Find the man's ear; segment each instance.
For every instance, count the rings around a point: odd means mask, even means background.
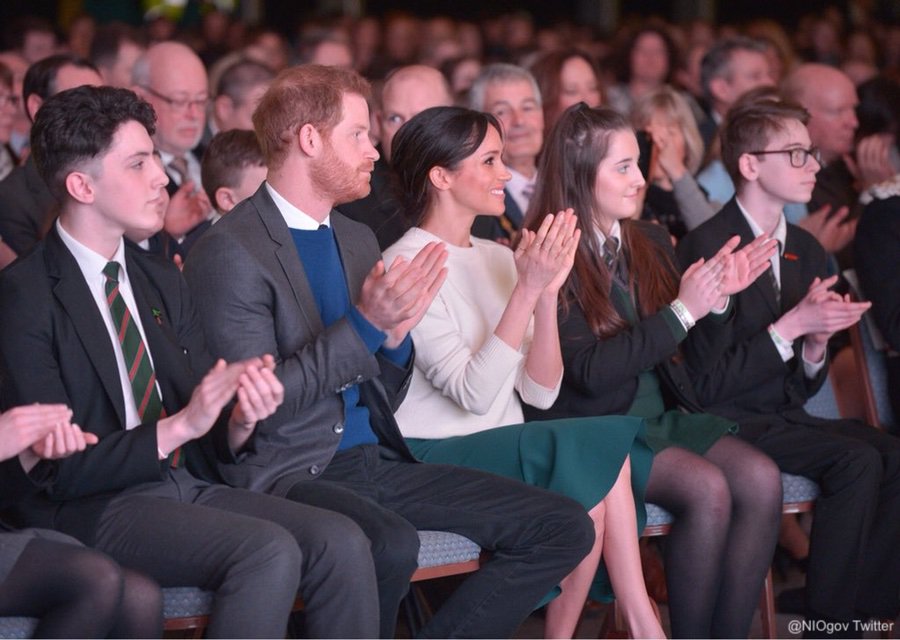
[[[216,189],[214,206],[220,211],[224,213],[228,212],[238,204],[233,189],[223,186]]]
[[[437,189],[441,191],[449,189],[453,183],[453,174],[444,167],[436,166],[429,171],[429,179],[432,185]]]
[[[95,196],[93,181],[90,175],[84,172],[76,171],[72,171],[66,176],[65,181],[66,190],[71,197],[78,202],[84,204],[93,204]]]
[[[232,113],[234,108],[234,104],[232,100],[229,96],[223,94],[215,98],[213,105],[213,116],[214,120],[218,126],[222,127],[224,123],[228,122]]]
[[[313,157],[318,156],[322,151],[324,144],[322,137],[318,130],[311,124],[307,123],[300,128],[298,134],[299,148],[307,155]]]
[[[757,181],[756,180],[759,174],[759,159],[757,156],[747,153],[743,153],[738,160],[738,167],[741,174],[744,179],[749,182]]]
[[[43,100],[37,93],[31,93],[26,99],[25,106],[26,104],[26,113],[30,121],[33,123],[37,112],[42,105]]]

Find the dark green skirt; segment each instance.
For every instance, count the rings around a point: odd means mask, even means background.
[[[597,505],[614,485],[626,457],[631,455],[631,482],[637,517],[637,536],[643,529],[646,518],[644,503],[645,489],[652,462],[652,453],[644,440],[644,420],[633,417],[608,416],[595,418],[578,418],[533,422],[490,429],[474,434],[443,439],[406,439],[407,444],[414,455],[427,462],[454,464],[486,471],[565,495],[579,502],[588,510]],[[603,568],[593,583],[590,597],[597,600],[610,600],[612,593],[606,572]]]
[[[664,404],[658,376],[653,370],[640,373],[638,388],[627,415],[646,419],[646,441],[655,454],[670,446],[677,446],[702,456],[717,441],[724,435],[737,433],[737,424],[727,419],[709,414],[690,414],[675,410],[666,410]]]

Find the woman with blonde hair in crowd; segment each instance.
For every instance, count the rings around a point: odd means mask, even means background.
[[[674,237],[679,238],[714,215],[718,208],[712,206],[694,178],[703,160],[704,145],[689,105],[679,92],[669,85],[665,85],[638,99],[631,111],[631,123],[637,131],[643,133],[650,144],[650,157],[644,160],[648,162],[647,189],[641,218],[662,223]]]

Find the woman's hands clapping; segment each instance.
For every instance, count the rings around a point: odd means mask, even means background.
[[[519,285],[537,294],[546,293],[555,297],[559,289],[564,283],[572,267],[580,238],[581,231],[576,228],[577,219],[572,208],[554,214],[547,214],[536,233],[523,228],[520,241],[515,251],[515,258]]]

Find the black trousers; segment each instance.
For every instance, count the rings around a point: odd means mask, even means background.
[[[207,637],[283,637],[297,591],[305,600],[308,637],[372,637],[378,633],[378,597],[368,538],[353,521],[339,514],[258,493],[199,481],[181,469],[171,472],[168,481],[141,486],[114,499],[101,517],[95,545],[121,564],[151,575],[161,586],[196,586],[217,592]]]
[[[807,576],[807,610],[811,617],[844,620],[866,616],[894,619],[900,612],[900,553],[897,546],[900,541],[900,439],[856,420],[825,420],[797,411],[789,414],[757,417],[741,421],[740,435],[770,456],[782,471],[810,478],[821,485],[822,493],[816,502]]]
[[[409,462],[385,447],[365,445],[338,452],[318,480],[309,481],[298,473],[297,482],[287,490],[286,497],[299,502],[327,508],[345,514],[358,523],[371,539],[381,598],[382,636],[392,637],[399,603],[409,586],[409,578],[415,569],[418,549],[417,530],[442,530],[462,534],[492,552],[491,559],[477,572],[468,577],[422,630],[424,637],[510,637],[522,621],[548,592],[579,563],[593,545],[593,527],[583,507],[569,498],[484,472],[448,465]]]

